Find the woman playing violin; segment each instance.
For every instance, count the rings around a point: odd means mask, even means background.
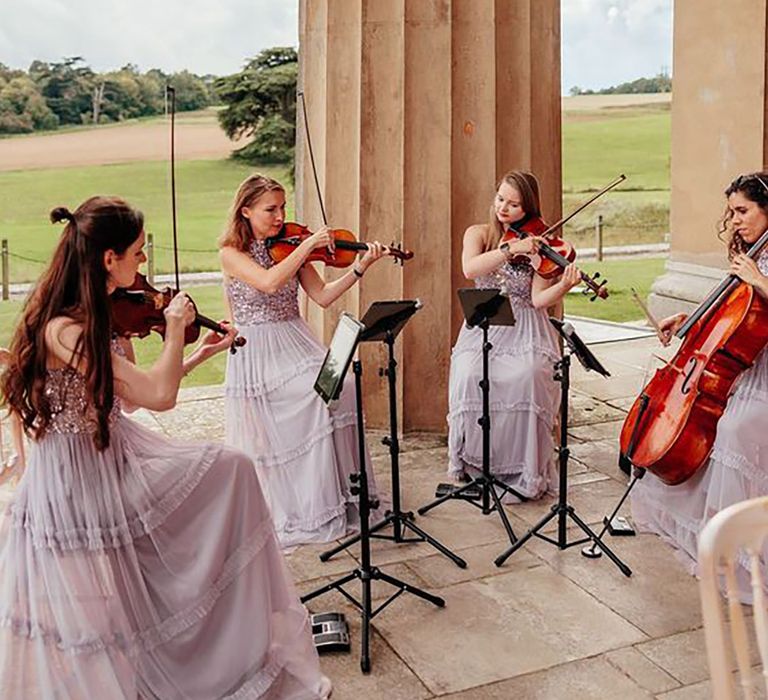
[[[329,409],[312,388],[326,351],[300,316],[297,296],[299,284],[314,302],[325,308],[362,279],[367,269],[384,255],[383,246],[375,241],[347,272],[334,281],[324,282],[317,271],[305,262],[314,249],[334,246],[332,236],[326,226],[303,240],[283,261],[273,262],[265,239],[279,235],[285,220],[285,191],[280,183],[258,174],[245,179],[235,196],[226,231],[220,239],[220,258],[232,317],[248,344],[228,360],[226,379],[226,439],[252,456],[270,506],[279,538],[285,547],[308,542],[326,542],[342,536],[357,524],[357,507],[350,493],[349,473],[359,471],[356,444],[354,388],[346,385],[338,403]]]
[[[542,240],[536,237],[501,242],[506,229],[530,215],[540,216],[539,189],[535,175],[522,171],[510,171],[499,181],[490,211],[490,223],[470,226],[464,234],[462,261],[464,275],[479,288],[500,288],[509,298],[516,320],[515,326],[493,326],[489,327],[490,354],[491,450],[491,471],[500,479],[526,498],[537,498],[555,487],[553,427],[559,403],[559,386],[553,379],[553,366],[560,356],[555,332],[548,320],[547,308],[556,304],[580,281],[579,270],[571,263],[559,278],[547,280],[535,275],[530,264],[518,257],[522,254],[535,254]],[[482,430],[478,423],[481,410],[480,380],[482,375],[482,330],[463,325],[452,353],[449,386],[449,474],[457,479],[465,478],[482,465]]]
[[[714,514],[733,503],[768,494],[768,355],[764,349],[753,365],[742,374],[717,424],[714,444],[707,466],[682,483],[672,487],[648,472],[634,490],[632,502],[633,515],[639,528],[656,533],[675,547],[678,556],[690,573],[695,573],[698,539],[701,529]],[[768,228],[768,172],[737,177],[725,191],[727,205],[719,233],[727,239],[730,272],[768,299],[768,246],[753,260],[744,253]],[[666,345],[686,319],[686,314],[677,314],[660,322],[662,342]],[[751,600],[748,571],[739,567],[744,603]]]
[[[166,307],[163,352],[151,368],[141,370],[128,360],[112,335],[109,291],[130,286],[144,257],[143,215],[118,197],[92,197],[72,212],[60,207],[51,212],[53,222],[67,222],[51,262],[27,300],[11,343],[9,364],[0,385],[7,407],[20,418],[32,440],[27,466],[12,504],[0,522],[0,695],[5,700],[36,698],[219,698],[235,696],[327,699],[331,684],[321,675],[306,611],[294,593],[252,462],[241,452],[223,445],[171,440],[128,418],[121,409],[127,404],[161,411],[174,405],[184,369],[184,330],[197,316],[187,295],[179,292]],[[234,334],[206,344],[206,354],[229,347]],[[279,639],[279,662],[273,657]]]

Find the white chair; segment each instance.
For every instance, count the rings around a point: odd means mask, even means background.
[[[735,656],[743,698],[754,698],[757,691],[754,674],[751,668],[751,653],[747,622],[742,606],[736,572],[736,562],[748,560],[753,602],[753,619],[764,683],[768,689],[768,621],[761,561],[763,543],[768,533],[768,497],[762,497],[735,504],[716,514],[701,531],[698,549],[700,589],[708,662],[714,698],[718,700],[730,700],[736,698],[733,672]],[[724,582],[726,603],[722,601],[721,588]],[[728,610],[727,618],[724,612],[725,606]]]

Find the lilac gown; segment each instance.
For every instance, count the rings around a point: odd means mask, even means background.
[[[632,513],[637,525],[643,530],[656,533],[674,547],[677,556],[689,573],[695,574],[699,534],[706,523],[719,511],[735,503],[768,494],[768,352],[764,349],[751,368],[742,374],[718,423],[715,440],[708,464],[689,480],[677,486],[668,486],[648,472],[637,484],[632,495]],[[737,574],[741,590],[742,602],[751,603],[752,596],[749,581],[749,561],[743,557],[739,562]],[[768,251],[764,251],[756,261],[763,274],[768,274]],[[768,561],[768,550],[763,556]]]
[[[501,480],[528,498],[537,498],[557,487],[554,457],[553,427],[559,405],[560,389],[554,378],[554,365],[560,358],[556,335],[545,310],[532,307],[531,296],[533,272],[530,265],[505,264],[496,273],[475,280],[476,288],[501,288],[509,297],[516,321],[515,326],[490,326],[488,339],[492,345],[489,360],[491,429],[491,471]],[[464,323],[452,352],[449,385],[449,475],[457,477],[482,467],[482,431],[478,422],[482,409],[482,396],[479,384],[482,377],[482,329],[468,327]]]
[[[326,542],[339,538],[359,525],[357,504],[350,493],[349,474],[359,470],[355,396],[353,378],[348,375],[339,402],[329,408],[314,391],[313,386],[326,352],[298,313],[298,276],[294,278],[274,294],[264,293],[237,279],[228,279],[226,287],[234,322],[248,345],[228,359],[225,387],[227,442],[245,451],[253,460],[282,545],[288,547],[303,543]],[[274,264],[261,240],[252,242],[250,252],[256,262],[267,269]],[[370,467],[370,459],[366,457],[371,493],[377,493]]]
[[[48,433],[31,448],[27,467],[14,501],[4,514],[0,534],[0,696],[3,700],[176,699],[250,698],[308,700],[328,697],[329,683],[320,673],[305,611],[291,587],[266,505],[248,457],[222,445],[170,441],[124,416],[116,404],[111,417],[110,446],[100,453],[93,444],[82,375],[68,368],[48,371],[45,392],[55,413]]]

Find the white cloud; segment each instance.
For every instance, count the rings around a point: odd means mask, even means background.
[[[672,72],[672,0],[561,0],[562,86],[564,93],[576,84],[582,88],[598,89],[642,77],[650,77],[665,69]]]
[[[26,69],[32,60],[58,61],[67,56],[80,55],[97,71],[114,69],[131,62],[144,71],[155,66],[169,72],[186,68],[197,73],[228,74],[240,70],[245,60],[267,47],[298,44],[298,0],[88,0],[0,0],[0,62]],[[562,33],[562,88],[565,93],[574,85],[595,89],[654,74],[664,67],[671,69],[672,0],[561,0]]]
[[[26,69],[33,59],[56,61],[66,56],[82,56],[91,67],[99,71],[117,68],[128,63],[137,64],[142,70],[157,67],[169,72],[186,68],[197,73],[227,74],[238,71],[246,60],[265,48],[283,45],[297,46],[298,40],[298,3],[285,0],[112,0],[0,0],[3,18],[0,28],[0,62]]]

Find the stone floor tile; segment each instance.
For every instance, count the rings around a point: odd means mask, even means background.
[[[494,559],[508,546],[507,541],[455,550],[455,552],[467,562],[467,568],[461,569],[449,559],[440,553],[407,561],[406,566],[415,572],[432,588],[442,588],[471,580],[475,580],[507,573],[512,570],[529,568],[542,565],[541,559],[524,549],[510,561],[510,565],[502,568],[495,566]]]
[[[684,686],[674,690],[657,695],[657,700],[704,700],[711,697],[711,685],[709,680],[708,680]]]
[[[286,561],[293,580],[297,582],[328,576],[334,576],[354,568],[359,564],[349,553],[342,551],[326,562],[320,561],[319,554],[334,546],[336,542],[319,545],[306,545],[295,549],[286,555]]]
[[[576,391],[572,391],[569,404],[569,426],[578,426],[615,420],[623,419],[623,412],[617,408],[604,402],[599,401],[587,395]]]
[[[645,638],[642,633],[565,578],[542,566],[449,587],[441,591],[447,602],[445,610],[425,609],[422,603],[411,598],[399,604],[378,622],[378,629],[396,652],[435,694],[455,692],[548,668],[632,644]],[[470,654],[472,663],[457,663],[457,659],[467,659]]]
[[[654,639],[638,645],[637,649],[657,665],[684,685],[690,685],[709,678],[703,628],[700,628],[665,637]]]
[[[625,397],[635,397],[639,394],[646,382],[646,376],[644,372],[635,371],[615,376],[603,377],[592,372],[592,378],[579,380],[573,384],[573,388],[593,398],[605,401]]]
[[[424,700],[433,696],[412,671],[394,652],[375,629],[371,629],[370,647],[371,670],[369,674],[360,673],[360,618],[345,611],[350,630],[351,640],[351,652],[327,654],[321,655],[321,669],[332,681],[334,687],[332,700]]]
[[[603,440],[614,440],[617,444],[624,420],[623,417],[619,420],[615,420],[581,426],[569,427],[569,436],[573,437],[580,441]]]
[[[569,483],[567,501],[574,509],[576,515],[585,523],[595,525],[602,523],[602,519],[612,511],[625,489],[624,485],[612,479],[605,479],[584,484]],[[544,516],[550,512],[557,499],[551,495],[540,500],[508,506],[507,510],[527,523],[531,526],[537,524]],[[557,528],[557,518],[555,518],[544,528],[544,532],[551,532]],[[568,519],[568,524],[575,524],[572,520]]]
[[[596,559],[585,558],[581,553],[581,545],[561,551],[556,547],[538,539],[525,545],[531,552],[549,563],[556,572],[565,576],[651,637],[664,637],[701,626],[701,615],[697,581],[682,569],[669,548],[655,535],[646,534],[633,537],[606,537],[606,544],[632,571],[632,576],[627,579],[606,555]],[[575,528],[567,533],[570,541],[581,532]]]
[[[630,678],[642,688],[654,694],[662,693],[680,687],[680,683],[652,662],[648,658],[633,647],[629,647],[608,652],[604,655],[605,660],[611,665]]]
[[[573,473],[572,465],[578,462],[600,472],[606,476],[626,483],[626,477],[618,467],[619,447],[618,439],[594,439],[587,442],[569,445],[572,460],[569,464],[569,475]]]
[[[441,700],[565,700],[606,700],[617,698],[624,700],[650,700],[653,696],[619,670],[611,666],[603,658],[593,658],[564,664],[557,667],[446,696],[441,696]]]

